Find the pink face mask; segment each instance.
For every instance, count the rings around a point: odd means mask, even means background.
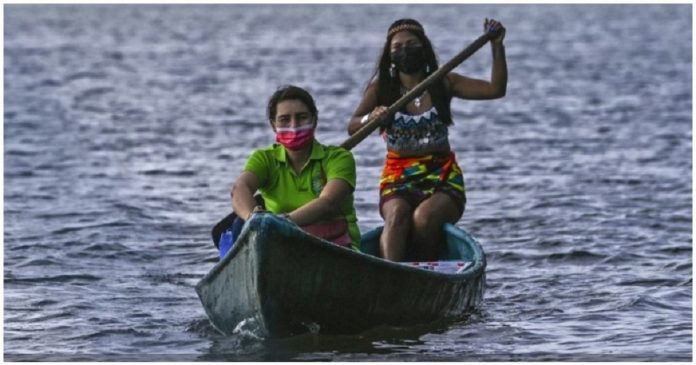
[[[314,125],[308,125],[295,128],[276,128],[276,141],[291,150],[299,150],[312,143],[314,136]]]

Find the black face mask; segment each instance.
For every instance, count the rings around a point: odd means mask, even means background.
[[[398,70],[406,74],[413,74],[423,69],[426,62],[423,47],[419,46],[411,46],[407,47],[402,47],[391,53],[391,60],[395,65]]]

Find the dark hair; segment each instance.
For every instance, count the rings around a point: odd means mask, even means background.
[[[277,111],[277,104],[282,101],[289,100],[298,100],[305,104],[316,121],[318,118],[318,111],[311,95],[305,90],[299,87],[291,85],[287,85],[285,86],[279,87],[269,100],[267,108],[267,116],[272,125],[272,123],[275,118]]]
[[[392,34],[391,31],[400,26],[406,30],[414,34],[423,44],[426,62],[431,73],[438,69],[438,63],[434,50],[430,41],[424,32],[421,24],[417,20],[405,18],[407,19],[400,19],[391,24],[387,33],[388,37],[385,43],[374,74],[372,78],[378,77],[378,87],[377,91],[378,99],[378,105],[384,105],[389,106],[398,100],[401,96],[401,84],[398,77],[392,78],[389,71],[391,64],[391,41],[396,32]],[[433,104],[436,108],[441,119],[447,126],[453,124],[451,113],[450,104],[452,97],[446,88],[444,79],[441,79],[428,88]]]

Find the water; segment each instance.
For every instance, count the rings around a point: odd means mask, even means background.
[[[690,361],[692,352],[692,22],[690,5],[449,5],[254,5],[179,6],[98,5],[6,5],[4,9],[4,354],[6,360],[60,361],[99,360],[178,361],[215,360],[372,360],[637,360]],[[507,97],[493,101],[454,101],[451,143],[466,174],[468,205],[460,224],[480,240],[488,256],[487,291],[482,309],[459,321],[406,328],[377,328],[356,336],[305,335],[283,340],[261,340],[242,327],[238,336],[222,337],[210,325],[192,287],[218,261],[208,230],[231,209],[227,191],[250,151],[274,140],[264,116],[266,100],[279,84],[299,84],[314,93],[320,112],[318,139],[335,145],[346,139],[345,126],[375,65],[389,23],[404,16],[416,16],[424,24],[443,64],[481,34],[484,17],[498,18],[508,29],[506,44],[510,75]],[[382,141],[373,135],[354,149],[359,173],[356,202],[362,230],[379,225],[376,184],[385,153]],[[471,77],[489,78],[491,52],[486,46],[456,70]]]

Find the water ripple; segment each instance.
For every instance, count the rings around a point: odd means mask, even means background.
[[[5,359],[21,361],[207,361],[690,361],[692,350],[692,53],[690,36],[674,37],[693,27],[688,4],[642,5],[311,4],[279,5],[237,4],[193,5],[10,5],[5,6],[4,195]],[[306,335],[272,342],[244,335],[222,336],[208,322],[193,286],[219,260],[209,237],[212,225],[230,211],[229,189],[252,150],[274,142],[265,111],[268,96],[281,84],[297,84],[311,90],[320,111],[317,139],[336,145],[346,140],[345,125],[360,99],[376,61],[386,28],[400,14],[418,14],[443,64],[479,34],[483,17],[498,16],[508,28],[506,43],[510,76],[506,98],[486,102],[454,100],[450,142],[465,175],[468,206],[460,224],[479,239],[488,255],[487,292],[482,309],[463,320],[413,328],[377,328],[355,336]],[[383,140],[375,133],[353,149],[358,171],[355,199],[361,230],[380,225],[377,188],[385,156]],[[484,48],[458,66],[458,72],[482,80],[490,76],[490,56]]]
[[[5,284],[31,285],[37,283],[52,283],[57,284],[73,282],[94,282],[102,280],[102,278],[94,275],[84,274],[64,274],[62,275],[35,277],[17,277],[5,278]]]

